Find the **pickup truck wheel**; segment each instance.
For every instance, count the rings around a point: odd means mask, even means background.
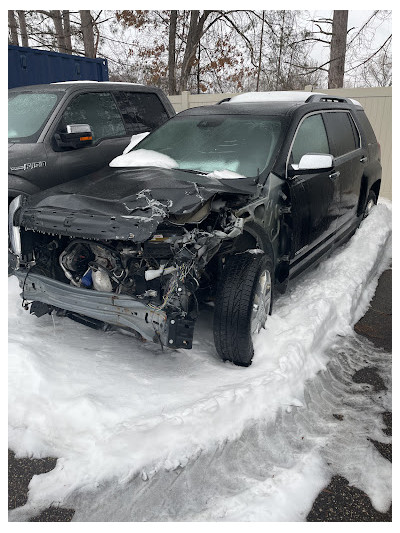
[[[377,203],[377,199],[375,194],[374,191],[370,190],[369,193],[364,210],[363,217],[364,220],[370,213],[372,209]]]
[[[271,308],[272,301],[273,263],[270,257],[262,253],[254,253],[247,252],[231,256],[227,261],[218,286],[214,316],[214,341],[218,354],[224,361],[228,360],[239,366],[250,366],[254,354],[252,337],[257,334],[264,325]]]

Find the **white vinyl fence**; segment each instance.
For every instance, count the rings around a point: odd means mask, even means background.
[[[381,147],[382,153],[382,165],[383,169],[381,191],[382,196],[391,200],[392,198],[392,87],[337,89],[320,89],[307,86],[306,91],[322,92],[339,96],[354,98],[362,104],[374,130]],[[184,91],[181,95],[169,96],[171,102],[177,112],[190,108],[201,106],[214,104],[225,98],[234,96],[237,93],[207,94],[194,94]]]

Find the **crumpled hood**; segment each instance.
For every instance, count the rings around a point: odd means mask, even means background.
[[[69,182],[30,197],[20,213],[19,224],[27,229],[63,235],[78,236],[82,238],[132,240],[136,242],[144,242],[153,234],[160,222],[170,214],[177,215],[193,212],[217,193],[250,195],[255,193],[255,185],[245,180],[220,180],[173,169],[146,168],[136,169],[114,169],[106,168],[83,179]]]

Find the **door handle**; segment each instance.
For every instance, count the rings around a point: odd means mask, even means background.
[[[333,180],[340,176],[340,171],[335,171],[337,172],[334,172],[330,174],[329,173],[329,178]]]
[[[368,160],[367,156],[363,156],[360,160],[360,162],[364,163],[365,162]]]

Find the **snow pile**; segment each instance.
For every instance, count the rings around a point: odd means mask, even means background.
[[[239,179],[246,178],[246,176],[244,176],[238,173],[225,169],[223,170],[217,170],[207,174],[208,177],[211,177],[219,179]]]
[[[169,169],[178,167],[178,163],[173,159],[166,155],[152,150],[139,149],[131,152],[125,153],[113,159],[109,164],[110,167],[155,167]]]
[[[137,134],[132,136],[131,139],[130,144],[124,149],[123,154],[125,154],[129,152],[146,137],[148,136],[150,132],[142,132],[144,133]]]
[[[224,449],[251,428],[273,421],[282,408],[295,411],[305,405],[304,384],[326,366],[329,359],[326,350],[338,336],[351,333],[353,324],[364,314],[374,293],[379,275],[387,267],[390,256],[391,212],[385,205],[378,205],[364,222],[352,240],[275,302],[274,313],[267,321],[267,329],[256,339],[254,364],[246,370],[220,361],[213,345],[209,314],[202,315],[196,330],[193,350],[161,351],[157,345],[142,343],[130,336],[115,332],[98,332],[59,317],[45,316],[39,320],[22,309],[15,277],[9,279],[9,432],[10,448],[20,455],[59,457],[55,470],[31,479],[28,505],[14,512],[15,518],[25,512],[29,515],[53,502],[63,502],[87,491],[101,490],[112,481],[122,491],[125,482],[157,479],[165,472],[179,473],[198,456],[214,449]],[[294,467],[293,476],[280,484],[267,481],[258,496],[277,491],[277,498],[290,479],[300,488],[306,474],[318,471],[319,460],[312,458]],[[313,483],[308,498],[325,483],[326,472]],[[284,520],[283,515],[275,515],[277,520]]]

